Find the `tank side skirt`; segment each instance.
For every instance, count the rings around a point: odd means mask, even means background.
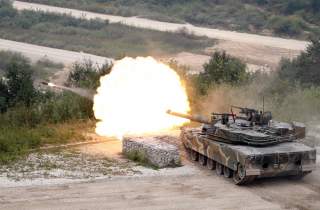
[[[239,163],[243,165],[246,169],[247,175],[264,176],[277,176],[281,174],[294,174],[305,171],[309,172],[315,169],[316,153],[315,151],[302,152],[295,152],[267,154],[256,155],[252,156],[252,157],[242,153],[235,148],[229,146],[222,142],[218,142],[210,139],[198,132],[187,131],[183,131],[182,138],[181,138],[185,146],[223,165],[224,165],[233,170],[236,171]],[[297,166],[296,163],[301,159],[301,167]],[[268,168],[263,168],[263,164],[267,164]]]
[[[186,133],[182,135],[182,140],[184,144],[186,147],[191,149],[221,164],[226,166],[234,171],[237,170],[238,163],[245,165],[245,156],[241,154],[235,150],[223,144],[224,143],[215,142],[209,139],[206,139],[205,136],[199,135],[192,135],[192,133],[188,132],[186,132]]]

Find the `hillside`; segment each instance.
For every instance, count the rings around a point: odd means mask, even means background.
[[[65,0],[23,0],[23,1],[40,3],[79,9],[124,16],[140,16],[158,20],[174,22],[188,22],[192,24],[209,27],[271,35],[277,35],[287,37],[294,37],[303,39],[307,39],[311,36],[320,34],[320,1],[316,0],[285,0],[281,1],[271,0],[203,0],[167,0],[163,1],[151,0],[138,0],[134,1],[122,0],[75,0],[71,1]]]
[[[214,45],[214,40],[206,37],[201,37],[195,36],[184,31],[180,31],[179,33],[157,32],[147,29],[140,29],[97,19],[93,20],[77,19],[68,15],[48,14],[44,12],[28,11],[23,11],[19,12],[15,9],[6,1],[0,1],[0,38],[55,48],[87,53],[114,58],[126,56],[169,55],[185,51],[198,53],[203,51],[206,47]]]

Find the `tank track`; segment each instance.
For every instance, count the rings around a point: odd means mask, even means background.
[[[233,178],[234,183],[237,185],[245,185],[250,183],[254,181],[256,177],[257,176],[246,176],[245,174],[245,170],[243,167],[239,166],[237,171],[235,171],[219,163],[214,160],[207,157],[189,148],[185,148],[188,156],[192,161],[197,162],[202,166],[206,166],[209,170],[215,170],[216,174],[219,176],[223,176],[226,178]]]

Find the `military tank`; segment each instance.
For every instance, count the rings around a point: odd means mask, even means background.
[[[190,157],[193,161],[197,161],[204,166],[211,170],[215,170],[217,174],[229,178],[233,177],[234,183],[238,185],[247,184],[258,178],[284,176],[292,176],[296,178],[301,178],[315,169],[316,157],[316,150],[299,142],[305,137],[306,128],[304,124],[296,122],[288,123],[273,121],[271,112],[266,112],[248,108],[232,106],[231,113],[212,113],[211,118],[207,119],[202,116],[195,116],[178,113],[168,110],[168,114],[188,119],[204,124],[200,127],[196,128],[181,128],[181,139],[184,146]],[[238,109],[237,115],[233,113],[233,109]]]

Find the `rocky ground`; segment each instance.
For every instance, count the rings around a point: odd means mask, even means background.
[[[137,177],[180,174],[191,174],[195,172],[193,166],[185,166],[173,168],[161,169],[157,170],[151,167],[146,167],[125,158],[121,155],[121,142],[112,139],[103,143],[80,145],[81,146],[62,148],[53,148],[49,150],[45,150],[40,152],[34,152],[10,165],[4,165],[0,166],[0,187],[11,187],[24,186],[45,185],[60,184],[107,179],[118,177]]]

